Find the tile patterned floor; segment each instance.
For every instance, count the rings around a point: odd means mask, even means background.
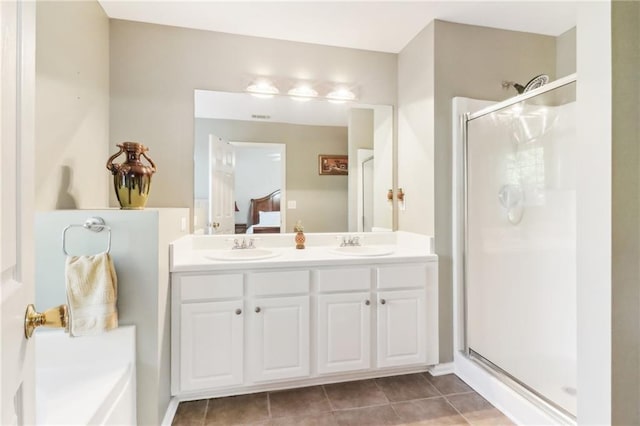
[[[173,422],[174,426],[233,426],[237,425],[272,426],[353,426],[404,425],[408,426],[445,425],[513,425],[511,421],[461,380],[453,374],[435,377],[427,373],[414,374],[288,390],[180,403]]]

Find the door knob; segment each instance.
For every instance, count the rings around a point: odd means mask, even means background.
[[[381,299],[380,303],[383,305],[386,304],[386,300],[385,299]]]
[[[238,308],[238,309],[235,310],[235,314],[238,315],[240,315],[242,312],[242,310]]]
[[[256,313],[260,313],[261,312],[261,308],[260,307],[256,307],[255,310]]]
[[[214,229],[218,229],[220,227],[220,223],[214,222],[212,225]]]
[[[365,303],[365,305],[369,306],[370,304],[370,300],[366,300]]]
[[[34,330],[38,327],[42,326],[56,328],[63,328],[68,332],[68,309],[67,305],[61,305],[49,309],[42,313],[37,312],[33,304],[28,304],[25,314],[24,326],[25,336],[28,339],[32,337]]]

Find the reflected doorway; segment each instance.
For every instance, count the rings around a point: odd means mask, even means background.
[[[244,142],[235,141],[230,143],[235,147],[235,204],[237,208],[235,212],[235,234],[251,232],[250,225],[255,225],[250,218],[251,200],[262,198],[280,189],[280,216],[279,220],[280,232],[285,232],[284,227],[286,220],[286,145],[278,143]]]

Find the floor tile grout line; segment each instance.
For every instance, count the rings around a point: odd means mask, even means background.
[[[207,414],[208,414],[208,410],[210,401],[210,399],[207,399],[206,401],[204,413],[202,420],[202,426],[205,426]]]
[[[437,386],[428,379],[429,378],[425,375],[429,373],[427,372],[424,373],[421,373],[420,376],[432,387],[437,391],[440,396],[444,396],[444,395]]]
[[[461,411],[456,408],[454,404],[453,405],[445,395],[444,397],[445,401],[464,419],[469,425],[472,425],[472,423]]]
[[[378,389],[383,395],[389,404],[391,404],[392,403],[376,379],[373,379],[374,384],[375,384]]]
[[[271,408],[270,396],[271,392],[266,392],[267,402],[267,408],[268,418],[271,419],[272,419]]]
[[[328,402],[330,410],[330,412],[334,412],[334,408],[330,398],[329,399],[328,393],[324,385],[321,385],[321,387]]]

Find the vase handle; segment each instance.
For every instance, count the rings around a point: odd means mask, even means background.
[[[114,174],[116,174],[120,166],[121,165],[115,164],[113,164],[113,160],[117,157],[124,152],[124,146],[120,144],[116,145],[118,146],[120,150],[109,158],[106,165],[106,168]]]
[[[142,154],[146,160],[150,163],[152,168],[152,172],[155,173],[157,169],[157,168],[154,162],[147,156],[145,151],[143,151]]]

